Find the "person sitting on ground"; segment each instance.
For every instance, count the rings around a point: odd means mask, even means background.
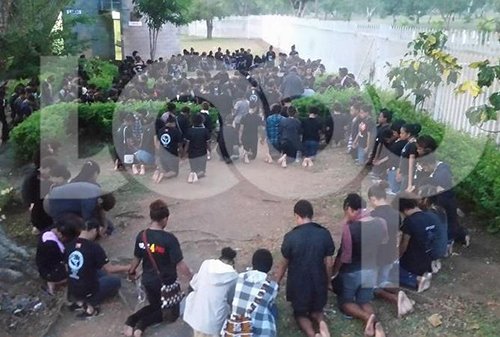
[[[301,330],[309,337],[329,337],[330,333],[324,319],[323,310],[327,303],[329,283],[333,266],[333,257],[335,249],[334,243],[330,233],[327,229],[318,224],[313,222],[314,209],[309,201],[301,200],[294,205],[294,217],[298,226],[285,235],[281,250],[283,258],[278,266],[276,274],[276,280],[279,285],[288,269],[287,286],[287,300],[291,302],[295,318]]]
[[[413,312],[413,303],[404,292],[397,287],[398,281],[397,277],[391,272],[398,260],[398,253],[397,240],[401,221],[400,214],[388,203],[385,188],[385,183],[373,186],[368,190],[368,195],[371,206],[375,209],[370,213],[374,217],[385,220],[387,226],[389,241],[381,246],[377,254],[378,273],[377,286],[374,292],[375,296],[379,297],[386,300],[392,304],[397,305],[398,315],[399,318]]]
[[[116,296],[121,286],[121,281],[119,277],[110,275],[116,273],[123,273],[129,271],[130,265],[114,265],[110,264],[107,255],[101,246],[94,241],[99,237],[100,229],[100,222],[93,220],[86,222],[77,240],[68,246],[66,254],[69,271],[68,286],[68,296],[76,301],[74,308],[78,307],[85,310],[76,316],[80,318],[87,318],[96,316],[100,313],[99,305],[104,299]]]
[[[276,328],[277,320],[277,308],[275,303],[278,293],[278,284],[269,278],[268,274],[271,270],[273,265],[273,258],[271,253],[265,249],[259,249],[254,254],[252,258],[252,270],[240,274],[237,281],[235,295],[232,304],[232,317],[245,317],[248,309],[254,304],[255,308],[250,315],[252,330],[253,337],[277,337],[277,332]]]
[[[154,143],[159,155],[159,166],[153,175],[152,180],[157,184],[161,182],[163,178],[170,179],[178,176],[179,170],[179,157],[182,150],[182,133],[176,127],[176,116],[170,115],[167,119],[165,126],[158,131],[158,135],[154,139]]]
[[[319,143],[321,138],[320,133],[322,129],[322,124],[318,117],[319,113],[319,109],[316,105],[309,108],[309,117],[302,122],[302,137],[303,157],[304,157],[302,165],[304,167],[312,167],[319,148]]]
[[[422,292],[430,288],[432,277],[432,254],[431,256],[434,235],[436,227],[440,225],[435,218],[424,212],[418,206],[418,200],[414,194],[403,193],[393,200],[393,206],[398,208],[404,219],[401,229],[403,233],[399,246],[399,284]]]
[[[377,282],[378,267],[377,255],[383,244],[387,244],[388,240],[387,226],[384,219],[372,217],[368,211],[364,210],[364,202],[359,194],[349,194],[344,201],[343,207],[347,220],[343,227],[341,246],[336,258],[332,275],[336,275],[333,281],[333,288],[338,296],[338,303],[342,313],[360,320],[365,324],[364,336],[374,336],[377,322],[374,309],[370,302],[373,300],[373,292]]]
[[[77,176],[72,179],[71,179],[70,183],[85,182],[93,184],[100,187],[100,184],[97,183],[97,179],[100,173],[100,167],[98,163],[92,160],[88,160],[88,161],[84,163],[81,170]]]
[[[184,260],[183,255],[178,239],[172,233],[165,231],[170,217],[170,212],[166,203],[161,200],[156,200],[150,204],[150,213],[151,223],[149,228],[138,233],[134,248],[134,258],[129,270],[129,275],[134,279],[138,266],[142,263],[142,281],[149,304],[127,318],[123,332],[125,336],[141,337],[144,332],[149,326],[161,323],[163,319],[162,309],[168,309],[172,314],[175,321],[180,315],[179,295],[181,290],[178,281],[178,274],[182,274],[190,282],[192,275]],[[171,298],[162,300],[162,286],[171,289]],[[162,302],[167,299],[169,303]]]
[[[52,228],[41,235],[37,246],[36,257],[36,263],[40,276],[47,284],[46,292],[53,296],[57,286],[66,282],[68,275],[66,267],[65,254],[65,245],[77,238],[84,225],[83,220],[78,216],[71,214],[67,214],[56,223]]]
[[[193,278],[190,285],[193,290],[188,296],[186,300],[186,307],[183,318],[186,323],[194,329],[194,337],[219,336],[224,323],[230,313],[231,309],[230,305],[233,300],[238,275],[234,268],[235,259],[237,254],[233,249],[227,247],[222,250],[220,259],[213,259],[204,261],[198,273]]]
[[[193,127],[190,128],[185,136],[186,145],[184,151],[188,154],[191,171],[188,179],[188,183],[193,183],[197,182],[199,178],[203,178],[206,174],[207,158],[208,149],[210,148],[210,144],[211,136],[208,131],[203,125],[203,118],[199,113],[193,117]]]

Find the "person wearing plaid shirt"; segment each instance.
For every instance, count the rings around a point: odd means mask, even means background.
[[[280,130],[279,126],[281,121],[284,117],[280,114],[281,112],[281,106],[278,104],[276,104],[271,107],[271,114],[266,120],[266,132],[268,143],[269,150],[269,154],[267,158],[267,163],[272,163],[272,161],[280,156],[280,148],[279,144],[280,136]]]
[[[269,281],[267,273],[271,270],[273,262],[272,254],[267,250],[261,249],[254,253],[252,264],[254,269],[240,274],[236,285],[235,294],[232,305],[232,315],[244,315],[255,300],[260,291],[265,290],[265,293],[256,308],[251,315],[253,337],[277,337],[276,329],[277,313],[275,302],[278,292],[278,284],[274,281]]]

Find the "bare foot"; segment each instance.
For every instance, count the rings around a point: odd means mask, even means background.
[[[123,331],[123,335],[128,337],[132,337],[134,334],[134,330],[131,326],[125,325]]]
[[[134,175],[137,175],[139,172],[136,165],[134,165],[136,164],[132,165],[132,171]]]
[[[156,184],[162,183],[161,182],[163,179],[164,177],[164,175],[165,174],[161,173],[157,176],[157,178],[155,181]]]
[[[140,170],[139,175],[145,175],[145,166],[143,165],[142,164]]]
[[[375,326],[375,337],[386,337],[385,331],[383,329],[382,325],[380,323],[376,323]]]
[[[413,304],[412,302],[405,293],[404,291],[400,291],[398,294],[398,318],[401,318],[410,313],[413,312]]]
[[[432,278],[432,274],[430,273],[426,273],[422,276],[421,276],[418,282],[418,293],[420,293],[430,288]]]
[[[157,169],[156,169],[151,179],[154,182],[156,182],[158,178],[158,176],[160,173],[161,172]]]
[[[191,172],[189,175],[188,179],[188,183],[191,183],[192,184],[194,180],[194,172]]]
[[[134,334],[132,335],[135,337],[142,337],[143,332],[140,330],[135,330]]]
[[[375,335],[375,330],[374,328],[376,320],[376,317],[373,313],[369,318],[369,320],[367,321],[365,329],[364,334],[365,337],[370,337]]]
[[[323,337],[330,337],[330,335],[328,327],[325,321],[321,321],[319,325],[320,332],[320,336]]]

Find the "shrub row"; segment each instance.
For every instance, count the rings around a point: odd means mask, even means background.
[[[84,139],[89,139],[101,141],[110,141],[112,136],[113,122],[118,123],[118,119],[122,112],[131,113],[138,111],[140,109],[145,109],[154,115],[162,114],[165,110],[165,103],[161,102],[146,101],[131,104],[113,103],[115,102],[87,104],[62,103],[49,106],[33,114],[22,123],[12,130],[10,137],[16,153],[17,158],[23,161],[29,161],[32,157],[34,153],[40,145],[40,135],[42,131],[44,139],[56,139],[60,141],[64,140],[68,136],[70,129],[67,124],[74,121],[75,117],[78,121],[78,136]],[[201,110],[201,106],[189,103],[176,103],[178,112],[185,106],[189,106],[192,114],[198,114]],[[210,111],[210,115],[214,123],[217,119],[217,112],[213,107]]]

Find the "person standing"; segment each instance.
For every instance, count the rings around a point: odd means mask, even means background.
[[[415,188],[414,180],[416,163],[416,159],[418,155],[416,140],[422,128],[420,124],[406,124],[401,128],[400,139],[407,142],[401,152],[401,156],[399,166],[396,177],[397,181],[401,182],[401,191],[405,191],[411,193]]]
[[[236,253],[233,249],[227,247],[222,250],[220,259],[213,259],[204,261],[199,271],[193,278],[190,285],[193,290],[188,296],[186,300],[186,306],[183,318],[186,323],[194,329],[194,337],[213,337],[219,336],[224,323],[230,313],[231,308],[230,305],[233,300],[236,283],[238,276],[234,268]]]
[[[367,155],[370,155],[372,148],[375,136],[375,126],[371,118],[372,107],[368,105],[362,105],[360,112],[360,121],[358,129],[358,133],[354,141],[354,147],[357,148],[357,165],[365,165],[366,161]]]
[[[304,91],[304,86],[301,77],[297,73],[297,67],[293,66],[289,70],[289,72],[284,78],[280,88],[281,93],[283,98],[289,98],[294,99],[299,98],[303,95]]]
[[[276,273],[276,280],[279,285],[288,269],[286,296],[293,309],[295,318],[302,331],[309,337],[316,337],[319,333],[321,337],[330,337],[330,335],[322,313],[327,302],[329,285],[333,268],[333,258],[335,247],[330,232],[325,228],[313,221],[314,210],[310,202],[306,200],[299,200],[294,207],[294,217],[298,226],[285,235],[281,250],[283,256]]]
[[[161,323],[163,319],[162,287],[169,288],[172,296],[171,300],[174,304],[166,308],[172,311],[176,320],[180,315],[179,303],[180,287],[177,281],[179,273],[191,281],[192,275],[184,260],[178,239],[172,233],[165,231],[170,217],[170,212],[166,203],[161,200],[156,200],[150,204],[150,215],[151,223],[149,228],[138,233],[134,248],[134,258],[129,270],[129,275],[133,278],[136,274],[136,270],[141,263],[143,268],[142,281],[149,304],[127,318],[123,332],[125,336],[141,337],[144,332],[149,326]]]

